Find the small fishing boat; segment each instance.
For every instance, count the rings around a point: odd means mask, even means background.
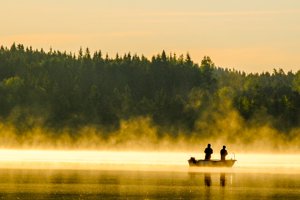
[[[197,160],[193,157],[191,157],[188,161],[190,167],[232,167],[237,160],[233,159],[227,160]]]

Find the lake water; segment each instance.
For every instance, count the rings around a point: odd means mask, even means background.
[[[0,199],[119,199],[248,199],[300,199],[300,155],[270,155],[260,154],[236,155],[238,161],[233,168],[189,168],[186,161],[189,155],[188,153],[159,153],[121,152],[57,151],[20,151],[2,150],[0,158]]]

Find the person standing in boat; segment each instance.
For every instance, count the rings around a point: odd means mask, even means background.
[[[221,161],[225,161],[225,157],[229,154],[228,153],[226,149],[226,146],[224,145],[222,149],[220,151],[221,157]]]
[[[210,160],[211,158],[211,154],[213,154],[213,149],[211,148],[211,144],[208,144],[207,147],[204,152],[205,154],[205,160]]]

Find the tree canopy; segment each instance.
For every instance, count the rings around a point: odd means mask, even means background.
[[[247,74],[243,72],[216,67],[209,57],[205,56],[200,64],[194,63],[189,54],[185,56],[168,55],[165,51],[149,59],[143,56],[132,55],[128,53],[121,56],[117,54],[115,58],[102,55],[101,51],[97,51],[92,54],[88,49],[79,51],[78,57],[71,53],[50,50],[49,52],[13,44],[10,48],[0,47],[0,120],[8,122],[21,129],[28,129],[37,124],[46,128],[57,129],[68,127],[74,128],[91,125],[98,127],[110,129],[117,129],[121,119],[128,119],[141,116],[150,117],[155,125],[160,128],[172,130],[174,134],[183,129],[191,132],[197,129],[196,122],[209,112],[221,112],[225,102],[229,102],[230,108],[236,110],[248,124],[259,116],[266,116],[258,123],[268,123],[273,127],[284,132],[296,127],[300,127],[300,72],[285,72],[280,69],[263,73]]]

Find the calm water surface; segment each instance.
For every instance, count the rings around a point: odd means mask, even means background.
[[[300,199],[300,155],[275,155],[257,154],[237,155],[238,162],[231,168],[188,168],[187,159],[197,153],[168,153],[154,152],[150,153],[132,152],[109,152],[87,151],[63,151],[11,150],[0,150],[0,199],[78,199],[207,199],[245,199],[249,200],[258,199]]]
[[[294,199],[300,199],[300,174],[255,173],[215,172],[201,172],[189,171],[185,172],[147,171],[136,171],[132,170],[128,171],[90,170],[51,170],[41,169],[37,170],[13,169],[2,169],[0,172],[0,198],[3,199],[103,199]]]

